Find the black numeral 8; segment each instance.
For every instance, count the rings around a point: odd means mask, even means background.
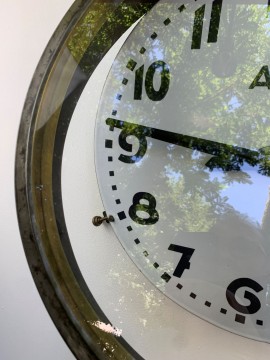
[[[143,225],[152,225],[156,223],[159,219],[159,215],[156,209],[156,202],[155,198],[151,194],[144,192],[139,192],[134,195],[133,200],[133,204],[129,209],[129,215],[132,220],[137,223]],[[149,216],[148,218],[144,218],[140,217],[137,213],[139,212],[143,212],[148,214]],[[145,200],[149,202],[147,203],[149,204],[141,203],[141,200]]]

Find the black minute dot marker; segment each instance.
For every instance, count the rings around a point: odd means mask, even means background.
[[[116,191],[117,190],[117,186],[115,185],[113,185],[112,188],[113,191]]]
[[[127,85],[128,81],[128,79],[124,78],[122,81],[123,86],[124,85]]]
[[[194,299],[198,296],[197,295],[193,293],[190,293],[190,297]]]
[[[227,312],[227,310],[223,308],[221,308],[220,311],[222,314],[226,314]]]
[[[140,240],[139,239],[135,239],[134,241],[137,245],[140,244]]]
[[[135,68],[137,64],[137,62],[132,59],[130,59],[127,64],[126,66],[129,70],[133,71]]]
[[[120,199],[116,199],[115,201],[117,205],[121,204],[121,203]]]
[[[112,162],[113,161],[113,157],[109,156],[108,158],[108,162]]]
[[[156,269],[157,268],[159,267],[159,264],[155,262],[153,265]]]
[[[155,32],[151,35],[151,39],[153,39],[153,40],[157,38],[157,34]]]
[[[169,282],[171,278],[171,276],[165,272],[165,273],[161,275],[161,278],[167,282]]]
[[[117,115],[117,110],[113,110],[112,113],[113,116]]]
[[[146,50],[143,46],[140,50],[140,53],[143,54],[144,54]]]
[[[164,25],[167,26],[171,23],[171,21],[168,17],[164,22]]]
[[[186,9],[185,5],[181,5],[178,9],[180,12],[184,11]]]
[[[122,95],[121,94],[117,94],[116,98],[117,100],[121,100],[122,99]]]
[[[111,140],[106,139],[105,142],[105,148],[112,148],[113,146],[113,141]]]
[[[238,314],[236,314],[235,319],[235,321],[239,323],[244,324],[245,322],[246,317],[242,315]]]
[[[143,253],[145,257],[148,257],[149,255],[150,254],[146,251],[143,252]]]
[[[181,290],[183,288],[183,284],[182,286],[179,282],[176,287]]]
[[[124,220],[126,217],[125,212],[123,211],[121,212],[120,212],[117,214],[119,218],[119,220]]]
[[[128,226],[127,229],[129,232],[132,231],[132,227],[130,226]]]
[[[263,321],[261,320],[257,320],[256,323],[257,325],[262,326],[263,325]]]
[[[114,171],[109,171],[109,176],[114,176]]]
[[[207,301],[205,302],[205,306],[210,307],[211,307],[211,302]]]

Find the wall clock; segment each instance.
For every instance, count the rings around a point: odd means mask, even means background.
[[[44,302],[58,329],[78,359],[157,359],[238,358],[268,358],[270,336],[269,193],[269,93],[270,85],[269,60],[269,17],[267,1],[159,1],[76,1],[60,25],[44,53],[33,79],[25,105],[18,141],[16,164],[16,187],[18,214],[22,237],[31,271]]]

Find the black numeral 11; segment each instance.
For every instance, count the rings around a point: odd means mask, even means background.
[[[219,27],[223,0],[214,0],[212,6],[210,22],[207,43],[213,43],[217,42]],[[203,23],[205,11],[205,4],[195,11],[193,31],[191,49],[200,49],[201,45],[201,41],[203,29]]]

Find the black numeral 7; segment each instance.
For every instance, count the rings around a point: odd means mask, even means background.
[[[223,0],[215,0],[212,5],[210,25],[209,28],[208,38],[207,42],[209,43],[213,43],[217,42],[219,27]],[[203,28],[203,24],[205,9],[205,4],[195,11],[195,13],[193,31],[191,49],[200,49]]]
[[[181,277],[183,273],[186,269],[190,269],[190,259],[193,254],[195,250],[191,248],[186,247],[173,244],[170,244],[169,248],[167,249],[169,250],[181,253],[183,254],[173,274],[175,276],[179,278]]]

